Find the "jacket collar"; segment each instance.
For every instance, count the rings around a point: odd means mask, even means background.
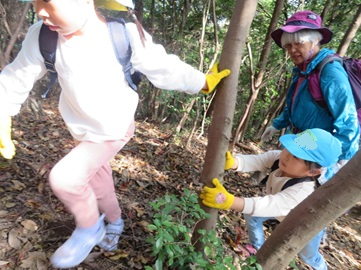
[[[309,75],[317,66],[327,55],[334,54],[335,52],[335,51],[325,48],[324,48],[320,50],[316,56],[307,66],[306,71],[302,71],[296,66],[293,71],[297,74],[301,74],[305,76]]]

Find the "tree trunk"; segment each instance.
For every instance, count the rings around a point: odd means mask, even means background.
[[[206,6],[203,10],[202,25],[202,29],[199,48],[199,54],[200,58],[199,65],[199,70],[203,71],[204,57],[204,38],[206,30],[207,24],[207,19],[209,15],[210,4],[210,0],[209,0]],[[182,117],[176,129],[176,132],[179,133],[183,127],[188,117],[190,112],[193,108],[194,104],[198,101],[196,96],[187,107],[187,108],[184,112]],[[214,63],[217,56],[219,51],[219,47],[217,29],[217,23],[215,15],[213,16],[215,43],[216,49],[211,63],[211,67]],[[204,115],[205,113],[206,115],[206,109],[205,111]],[[215,11],[215,6],[214,9]]]
[[[160,106],[161,106],[159,98],[161,94],[161,90],[157,88],[156,87],[153,91],[152,100],[152,110],[151,119],[157,122],[159,121],[159,116]]]
[[[249,47],[250,65],[251,69],[250,73],[251,77],[251,91],[246,108],[242,118],[239,123],[232,145],[232,149],[236,143],[243,140],[244,135],[247,128],[248,121],[252,113],[255,101],[256,101],[262,82],[271,47],[272,40],[271,33],[275,30],[277,26],[277,22],[280,16],[284,4],[284,0],[276,0],[275,6],[265,39],[264,45],[261,53],[259,62],[257,70],[259,70],[258,74],[254,74],[252,59],[251,49]]]
[[[179,25],[179,32],[182,36],[187,20],[189,11],[192,1],[188,0],[185,0],[183,3],[183,4],[182,20],[180,24]]]
[[[20,32],[23,26],[23,24],[31,6],[31,3],[26,3],[23,10],[21,15],[18,21],[16,29],[12,33],[10,29],[8,29],[8,35],[10,35],[10,39],[9,42],[6,47],[5,51],[0,53],[0,71],[6,65],[10,62],[10,54],[12,51],[15,45],[18,38]],[[5,18],[4,23],[5,25],[9,25],[8,24],[6,20],[6,16],[3,17]],[[4,13],[5,15],[5,10]]]
[[[288,88],[284,87],[283,92],[280,93],[280,94],[275,101],[264,117],[265,121],[264,119],[263,123],[259,126],[258,130],[259,130],[257,133],[256,138],[260,138],[263,133],[268,126],[270,125],[270,121],[276,117],[283,109],[285,105],[286,97],[288,89]]]
[[[208,141],[208,145],[205,158],[205,165],[201,177],[201,182],[208,186],[212,186],[212,179],[216,177],[222,181],[222,175],[224,171],[225,154],[228,149],[228,145],[230,138],[236,98],[237,93],[238,79],[242,53],[246,38],[249,32],[250,26],[253,20],[257,5],[257,1],[249,0],[238,0],[231,18],[230,25],[226,37],[219,65],[219,69],[229,68],[232,73],[219,84],[215,100],[215,107],[209,132]],[[200,202],[201,206],[209,213],[211,214],[211,218],[199,222],[196,227],[192,237],[192,243],[195,243],[196,250],[203,250],[204,245],[196,240],[199,238],[198,229],[211,230],[215,228],[218,211],[205,206]]]
[[[143,1],[135,1],[135,10],[138,21],[142,24],[143,24],[143,12],[144,8],[143,5]]]
[[[250,63],[250,67],[251,81],[250,85],[251,91],[250,95],[248,99],[246,107],[240,122],[239,121],[238,127],[236,131],[232,145],[232,149],[233,149],[236,142],[240,142],[243,141],[245,130],[248,124],[254,104],[257,98],[259,89],[256,89],[255,84],[254,76],[253,61],[251,49],[250,45],[247,41],[248,56],[249,54]]]
[[[361,24],[361,5],[359,5],[359,7],[350,26],[347,30],[338,48],[337,52],[340,56],[344,56],[345,55],[350,44],[352,40],[355,36]]]
[[[200,112],[199,106],[199,102],[197,100],[196,105],[196,116],[193,122],[193,126],[191,131],[188,137],[186,144],[186,149],[191,149],[191,145],[192,139],[196,131],[198,125]]]
[[[196,101],[196,98],[193,98],[189,104],[188,103],[187,107],[184,112],[183,115],[176,128],[176,133],[179,133],[182,129],[186,121],[186,119],[187,119],[192,108]]]
[[[281,70],[283,70],[282,71],[278,81],[276,90],[278,94],[277,99],[271,99],[274,101],[271,106],[271,107],[266,114],[265,114],[263,123],[257,128],[255,129],[259,130],[256,136],[256,138],[260,138],[263,133],[265,130],[270,124],[271,120],[275,118],[283,109],[285,106],[286,97],[292,78],[284,75],[287,73],[287,69],[285,64]]]
[[[300,250],[319,232],[361,200],[361,176],[359,168],[361,161],[361,151],[359,151],[336,175],[326,183],[317,189],[306,199],[290,212],[284,220],[277,227],[258,252],[256,256],[258,262],[263,266],[262,270],[275,269],[284,269]]]
[[[155,14],[154,16],[155,10],[155,0],[153,0],[151,1],[150,16],[150,27],[149,25],[150,30],[150,34],[153,36],[155,32],[154,25],[154,18]]]
[[[208,18],[209,14],[210,5],[212,4],[212,16],[211,16],[213,24],[213,31],[215,48],[212,60],[209,67],[211,68],[215,63],[217,59],[219,53],[220,47],[218,33],[218,24],[216,12],[216,5],[215,0],[208,0],[206,7],[203,11],[202,31],[202,35],[200,51],[201,60],[200,63],[200,69],[203,65],[204,57],[204,41],[205,32],[207,25],[207,21],[206,19]],[[204,132],[205,119],[211,114],[212,114],[213,106],[214,108],[213,102],[215,95],[212,95],[210,99],[208,97],[209,101],[209,105],[203,103],[204,105],[203,115],[201,125],[201,130],[200,134],[203,134]]]
[[[323,6],[323,9],[320,15],[320,16],[322,19],[322,21],[324,21],[327,14],[328,14],[331,7],[331,0],[326,0],[326,1]]]

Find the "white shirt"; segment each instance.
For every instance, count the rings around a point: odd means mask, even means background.
[[[244,210],[241,212],[252,216],[267,217],[274,217],[280,221],[282,221],[287,214],[314,191],[316,182],[310,181],[301,182],[287,188],[282,191],[282,188],[287,181],[291,179],[290,177],[280,177],[281,173],[280,168],[270,173],[266,186],[266,195],[262,197],[258,197],[244,198],[245,202]],[[237,171],[247,172],[256,171],[260,171],[269,172],[274,162],[278,159],[281,152],[279,149],[256,155],[243,155],[237,154],[236,157],[239,165]]]
[[[59,102],[59,110],[69,130],[74,138],[80,141],[102,142],[108,140],[117,140],[123,138],[134,117],[138,102],[138,94],[127,85],[122,68],[115,56],[107,27],[96,29],[87,37],[75,36],[68,40],[60,35],[58,40],[55,66],[62,91]],[[146,33],[146,44],[143,48],[135,23],[126,23],[132,51],[131,60],[133,67],[143,73],[158,88],[181,91],[190,94],[199,93],[205,82],[205,75],[182,61],[175,55],[167,54],[163,46],[153,43],[150,35]],[[0,75],[0,115],[11,116],[18,113],[22,104],[26,99],[35,82],[47,73],[39,48],[38,38],[42,20],[30,27],[22,45],[22,48],[14,61],[3,69]]]

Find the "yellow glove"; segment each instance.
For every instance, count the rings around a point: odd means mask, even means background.
[[[208,88],[209,89],[202,89],[201,92],[205,94],[210,94],[215,88],[221,80],[222,79],[230,74],[230,70],[229,69],[225,69],[220,72],[218,70],[218,63],[215,63],[208,74],[206,74],[206,80]]]
[[[235,164],[235,160],[230,151],[227,151],[226,153],[226,157],[225,168],[223,169],[227,170],[231,169],[234,165]]]
[[[215,187],[211,188],[206,186],[202,189],[200,196],[204,205],[208,206],[208,207],[220,209],[227,210],[231,207],[234,201],[235,196],[231,194],[227,192],[227,191],[219,181],[216,177],[212,181]]]
[[[15,147],[11,139],[11,117],[9,116],[1,116],[0,119],[0,153],[4,158],[8,159],[12,159],[15,154]]]

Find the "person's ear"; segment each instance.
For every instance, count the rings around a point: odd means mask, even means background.
[[[311,177],[315,176],[320,175],[322,172],[321,168],[314,168],[316,169],[309,170],[308,174],[306,175]]]

